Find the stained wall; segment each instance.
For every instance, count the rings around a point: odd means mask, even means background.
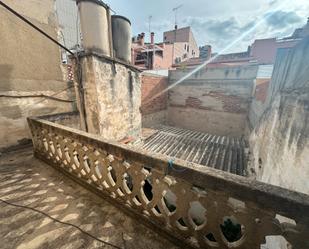
[[[30,136],[27,125],[26,117],[31,116],[36,116],[54,113],[67,112],[75,110],[74,98],[74,91],[72,91],[72,85],[66,81],[66,69],[61,62],[61,50],[47,39],[14,16],[2,7],[0,7],[0,14],[1,18],[0,27],[0,121],[0,151],[18,145],[22,145],[29,142]],[[33,1],[6,0],[5,3],[14,9],[47,33],[54,38],[58,40],[58,25],[55,13],[55,1],[51,0]],[[44,96],[52,96],[55,98],[47,98]]]
[[[140,74],[137,70],[118,63],[115,63],[108,59],[93,55],[87,55],[81,58],[81,62],[83,69],[83,86],[85,90],[84,96],[85,102],[86,120],[89,133],[98,134],[102,137],[108,140],[120,140],[128,136],[139,137],[141,130],[141,114],[140,110],[141,104],[141,91]]]
[[[179,69],[174,71],[170,71],[169,80],[169,84],[173,86],[169,91],[168,110],[168,121],[169,125],[180,127],[193,130],[211,133],[217,135],[236,136],[240,136],[244,135],[248,113],[257,71],[257,66],[245,66],[241,67],[213,68],[204,68],[191,76],[181,80],[184,77],[191,72],[191,69]],[[173,85],[179,81],[181,81],[179,84]]]
[[[252,122],[253,128],[250,138],[251,156],[251,176],[261,181],[309,194],[309,169],[308,165],[309,159],[309,85],[308,79],[309,75],[307,66],[309,58],[309,38],[306,38],[293,49],[280,49],[276,57],[281,59],[276,61],[272,78],[269,86],[265,103],[267,108],[265,108],[258,122]]]

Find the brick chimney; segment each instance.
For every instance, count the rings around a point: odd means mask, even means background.
[[[143,46],[144,46],[145,42],[145,33],[141,33],[140,38],[140,45]]]
[[[151,32],[151,44],[154,45],[154,37],[155,33],[153,32]]]

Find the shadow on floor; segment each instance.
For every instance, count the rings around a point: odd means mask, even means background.
[[[169,248],[178,249],[174,245],[113,206],[101,198],[83,188],[46,164],[34,158],[31,149],[28,149],[0,156],[0,198],[8,202],[31,207],[41,211],[60,221],[73,224],[92,235],[116,246],[105,245],[73,227],[55,222],[42,214],[26,209],[12,206],[0,201],[0,227],[1,249],[50,248],[70,249],[85,248],[104,248],[111,249],[117,247],[127,249],[150,249]]]

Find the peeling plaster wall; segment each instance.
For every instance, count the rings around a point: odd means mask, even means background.
[[[71,99],[74,100],[74,93],[70,89],[66,89],[70,86],[64,79],[64,69],[61,65],[61,53],[58,47],[52,43],[47,39],[14,16],[2,7],[0,7],[0,14],[1,18],[0,27],[0,52],[1,50],[0,62],[0,150],[13,146],[26,143],[30,139],[30,135],[26,121],[26,116],[33,116],[64,112],[69,112],[75,109],[75,104],[72,102],[65,102],[48,99],[41,97],[22,97],[32,95],[56,95],[56,97],[67,100]],[[58,26],[55,14],[55,1],[51,0],[41,0],[43,1],[31,0],[24,1],[16,0],[8,0],[4,2],[23,15],[36,25],[53,37],[57,39]],[[19,98],[5,97],[8,96],[19,96]]]
[[[309,92],[303,94],[299,93],[277,96],[271,107],[271,111],[262,119],[259,127],[251,134],[250,141],[252,153],[252,160],[251,165],[253,174],[258,180],[308,194],[309,194],[309,142]]]
[[[159,111],[145,115],[142,116],[142,126],[148,128],[155,127],[159,125],[166,125],[167,123],[167,110],[162,110],[160,111]]]
[[[139,73],[123,65],[109,61],[97,56],[88,55],[82,58],[83,74],[83,79],[85,91],[85,97],[86,117],[88,128],[90,133],[99,134],[104,138],[110,140],[119,140],[128,136],[139,137],[141,130],[141,115],[140,111],[141,103],[141,86]]]
[[[244,135],[247,117],[257,70],[257,66],[243,66],[245,67],[213,68],[209,68],[203,69],[169,90],[168,111],[168,121],[169,125],[220,135],[236,136],[240,136]],[[174,83],[189,73],[191,69],[183,70],[179,69],[175,71],[170,71],[169,80],[169,85]]]
[[[280,60],[276,62],[266,101],[268,105],[259,121],[253,125],[255,125],[250,137],[251,157],[251,176],[261,181],[309,194],[309,169],[308,165],[309,159],[309,84],[308,80],[309,76],[308,68],[309,54],[309,37],[293,49],[282,50],[278,52]]]

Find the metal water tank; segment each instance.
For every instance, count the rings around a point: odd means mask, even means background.
[[[82,45],[85,51],[93,51],[107,56],[111,56],[111,39],[110,14],[109,7],[100,0],[77,0],[80,18],[82,38]]]
[[[119,59],[128,63],[131,63],[131,49],[132,39],[131,22],[125,17],[117,15],[112,15],[112,30],[113,42],[114,56],[118,59]]]

